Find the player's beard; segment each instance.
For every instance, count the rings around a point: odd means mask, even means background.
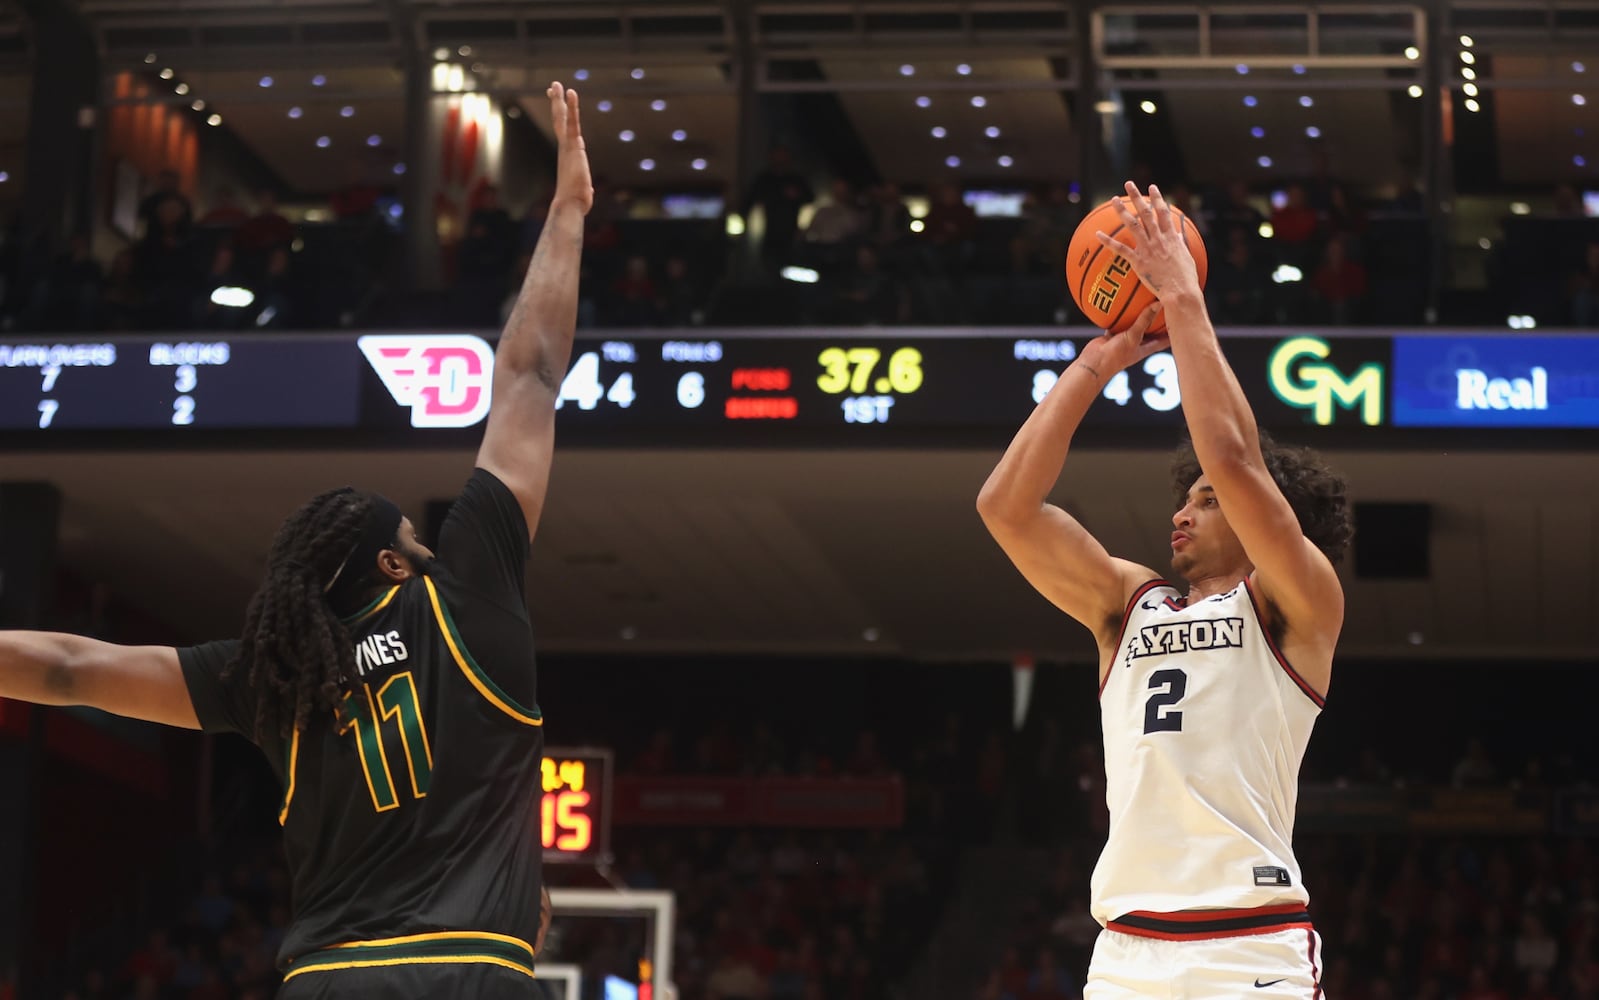
[[[414,573],[423,576],[432,575],[438,560],[414,543],[408,544],[402,544],[398,551],[406,557]]]

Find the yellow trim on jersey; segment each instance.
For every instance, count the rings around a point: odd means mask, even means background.
[[[521,972],[531,978],[537,978],[531,968],[496,956],[462,954],[458,956],[426,956],[362,960],[353,960],[348,962],[312,965],[292,970],[283,977],[285,982],[304,973],[345,969],[379,967],[419,964],[489,964]]]
[[[534,954],[532,946],[522,939],[496,933],[461,931],[440,931],[383,939],[350,942],[329,946],[303,955],[291,962],[285,975],[285,981],[304,972],[417,964],[489,964],[515,970],[534,978]]]
[[[297,727],[292,734],[288,757],[285,795],[280,811],[279,818],[280,826],[285,825],[295,790],[295,778],[300,738],[300,732]]]
[[[432,607],[448,648],[458,667],[474,687],[492,704],[510,718],[529,726],[542,726],[543,719],[516,706],[493,683],[470,658],[463,645],[457,642],[453,623],[441,602],[431,578],[424,576],[423,581],[427,589]]]
[[[375,600],[371,604],[343,622],[347,627],[352,626],[381,611],[391,602],[401,589],[400,585],[396,584],[385,595]]]
[[[530,963],[534,958],[534,950],[528,942],[512,936],[486,932],[456,931],[443,931],[439,932],[429,932],[393,938],[348,942],[329,946],[329,950],[372,947],[385,947],[426,942],[467,939],[495,941],[515,946],[526,951]]]

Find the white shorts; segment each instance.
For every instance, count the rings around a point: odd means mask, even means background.
[[[1256,997],[1294,997],[1300,1000],[1327,1000],[1320,984],[1322,961],[1320,937],[1308,924],[1236,936],[1172,940],[1106,929],[1096,939],[1082,1000],[1130,1000],[1135,997],[1161,1000],[1237,1000]]]

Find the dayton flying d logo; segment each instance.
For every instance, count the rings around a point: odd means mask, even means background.
[[[411,426],[419,428],[456,428],[473,426],[485,418],[490,409],[494,351],[482,338],[469,335],[417,334],[361,336],[357,344],[396,402],[411,409]]]

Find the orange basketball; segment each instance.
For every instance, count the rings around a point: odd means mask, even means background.
[[[1138,280],[1126,258],[1105,248],[1096,237],[1096,231],[1101,231],[1130,246],[1137,246],[1136,234],[1125,228],[1112,200],[1094,208],[1077,228],[1069,244],[1065,272],[1071,294],[1078,307],[1094,325],[1118,333],[1126,330],[1155,298]],[[1208,258],[1205,246],[1195,226],[1181,211],[1174,207],[1170,210],[1179,220],[1189,248],[1196,261],[1200,286],[1204,286],[1208,273]],[[1151,332],[1165,331],[1165,318],[1162,314],[1152,326]]]

